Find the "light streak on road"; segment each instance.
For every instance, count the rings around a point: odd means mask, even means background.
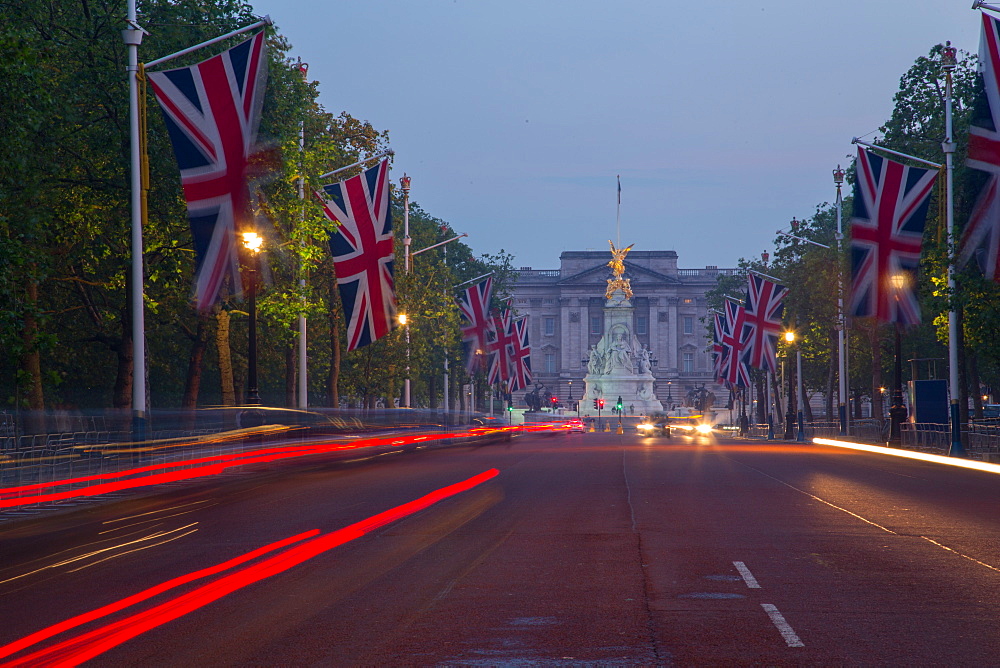
[[[288,570],[312,558],[451,497],[471,489],[497,476],[498,469],[491,469],[466,480],[439,489],[419,498],[325,535],[316,530],[288,538],[215,566],[176,578],[117,602],[42,630],[0,648],[0,658],[6,658],[52,637],[127,608],[184,584],[235,568],[271,552],[277,553],[151,608],[5,663],[4,666],[20,666],[79,665],[143,633],[196,610],[247,586]]]
[[[145,466],[120,471],[4,488],[0,488],[0,509],[45,503],[83,497],[98,496],[114,492],[167,483],[219,475],[231,468],[295,458],[328,454],[333,452],[383,446],[401,446],[460,437],[480,437],[512,429],[506,427],[499,429],[476,428],[465,432],[434,434],[423,434],[401,437],[361,439],[347,443],[342,442],[287,446],[252,450],[247,452],[203,457]],[[87,484],[77,489],[48,491],[53,489]]]
[[[0,581],[1,585],[48,570],[70,565],[95,557],[150,541],[166,537],[194,526],[199,523],[196,522],[185,526],[166,531],[160,531],[134,540],[105,547],[60,560],[42,567]],[[151,545],[145,545],[117,554],[106,556],[68,571],[72,573],[130,553],[167,543],[195,532],[197,530],[191,530],[177,536],[173,536],[166,540],[160,541]]]
[[[1000,465],[973,460],[925,453],[913,451],[831,439],[819,438],[814,438],[813,442],[817,444],[856,450],[917,460],[993,473],[1000,473]]]

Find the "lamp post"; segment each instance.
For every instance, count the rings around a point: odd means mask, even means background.
[[[966,455],[961,439],[961,413],[959,405],[958,352],[958,333],[957,314],[954,307],[956,285],[955,274],[954,219],[953,178],[953,156],[956,146],[952,136],[952,74],[957,66],[957,52],[949,41],[941,51],[943,68],[946,74],[945,117],[946,122],[945,137],[942,148],[946,158],[946,223],[948,258],[947,280],[949,292],[948,335],[951,441],[948,455],[962,457]]]
[[[404,392],[403,403],[405,408],[410,408],[410,335],[408,323],[408,317],[404,312],[397,316],[399,324],[404,327],[406,346],[406,376],[404,382]]]
[[[424,248],[413,253],[409,253],[408,218],[408,196],[410,179],[404,175],[401,183],[404,191],[407,195],[404,201],[404,218],[406,222],[406,229],[404,241],[405,261],[404,265],[407,275],[409,272],[411,259],[422,253],[440,247],[469,235],[464,233]],[[406,407],[410,408],[410,338],[408,325],[404,314],[398,322],[406,326],[407,360],[407,373],[404,385],[404,390],[406,398],[405,403]],[[447,351],[445,351],[444,360],[444,411],[448,412],[448,364]],[[445,258],[448,248],[444,248]]]
[[[249,321],[248,344],[248,371],[246,397],[246,404],[251,405],[260,405],[260,399],[258,390],[257,367],[257,318],[256,309],[257,275],[259,267],[259,253],[264,240],[254,232],[244,232],[242,236],[244,245],[251,254],[251,259],[248,269],[250,278],[249,283]]]
[[[803,387],[801,347],[796,345],[796,365],[797,387],[797,435],[796,440],[799,442],[805,442],[804,417],[804,396]]]
[[[836,205],[837,227],[836,237],[838,256],[838,304],[837,321],[838,343],[838,380],[839,398],[838,411],[840,435],[845,436],[849,434],[848,414],[846,401],[847,391],[846,327],[846,320],[843,304],[843,283],[841,267],[839,263],[841,258],[843,234],[842,227],[842,186],[845,177],[845,173],[839,164],[833,172],[833,176],[836,188]]]
[[[404,235],[403,239],[404,251],[404,274],[410,274],[410,250],[411,239],[409,233],[409,193],[412,179],[405,173],[400,180],[401,189],[403,193],[404,205]],[[404,408],[410,408],[410,348],[409,331],[406,314],[399,314],[398,319],[400,324],[405,328],[406,346],[406,376],[404,382]]]
[[[898,446],[901,442],[901,423],[907,418],[907,411],[903,403],[902,382],[901,326],[897,321],[894,325],[894,371],[892,393],[892,404],[889,410],[890,425],[889,444]],[[909,280],[909,275],[900,272],[890,276],[890,284],[895,294],[894,298],[898,301],[900,293],[906,288]]]
[[[794,402],[792,372],[789,368],[788,379],[788,386],[787,391],[788,395],[787,406],[785,430],[783,436],[784,440],[792,440],[794,437],[794,422],[795,418],[794,407]],[[784,335],[785,341],[791,346],[795,340],[795,335],[793,331],[786,331]],[[791,349],[789,346],[789,353]]]
[[[671,392],[672,386],[672,381],[668,380],[666,385],[668,386],[666,400],[668,405],[667,408],[668,411],[671,410],[672,404],[672,396]]]
[[[568,384],[568,402],[572,408],[573,402],[572,387],[573,381],[569,379]]]

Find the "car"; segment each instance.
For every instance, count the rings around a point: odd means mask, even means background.
[[[586,430],[584,423],[581,419],[572,419],[565,424],[565,426],[567,433],[572,432],[577,432],[584,433]]]
[[[637,425],[637,433],[643,436],[661,436],[670,437],[670,423],[665,419],[648,419],[640,421]]]

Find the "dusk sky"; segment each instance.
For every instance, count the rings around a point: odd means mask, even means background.
[[[464,240],[478,253],[511,252],[516,267],[557,268],[562,250],[604,249],[616,233],[616,174],[622,181],[621,242],[643,250],[677,250],[680,267],[735,266],[737,259],[772,249],[775,230],[836,196],[830,171],[853,156],[852,136],[872,138],[890,114],[901,75],[934,45],[950,39],[960,50],[978,52],[980,12],[970,10],[971,0],[795,2],[788,0],[760,0],[746,3],[510,0],[503,2],[448,0],[316,3],[299,0],[260,0],[255,11],[269,15],[320,84],[322,104],[332,113],[346,112],[390,133],[396,183],[405,171],[412,179],[411,199],[470,238]]]

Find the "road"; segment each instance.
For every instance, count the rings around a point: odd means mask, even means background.
[[[126,666],[483,665],[993,665],[1000,654],[1000,475],[814,445],[587,434],[522,437],[514,442],[413,452],[346,464],[321,461],[265,466],[252,473],[166,487],[154,493],[7,525],[0,534],[0,653],[9,661]]]

